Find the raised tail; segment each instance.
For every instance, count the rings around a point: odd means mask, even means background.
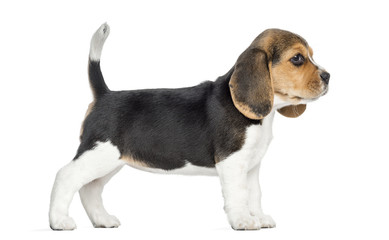
[[[110,91],[105,82],[101,70],[100,65],[100,61],[102,50],[104,43],[108,36],[110,31],[108,24],[104,23],[100,27],[94,34],[91,40],[90,47],[89,59],[88,70],[90,86],[93,93],[94,98],[97,99],[103,95]]]

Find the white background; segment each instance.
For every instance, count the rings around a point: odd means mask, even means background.
[[[294,1],[136,1],[14,1],[0,2],[0,79],[1,83],[0,104],[1,155],[0,180],[0,238],[17,238],[18,234],[38,239],[94,239],[98,238],[127,239],[180,239],[184,238],[259,239],[388,239],[389,219],[388,92],[389,82],[388,69],[389,43],[388,28],[389,16],[384,1],[338,1],[334,2]],[[264,210],[276,220],[277,228],[246,232],[235,232],[229,226],[222,208],[223,202],[218,179],[210,177],[165,176],[141,172],[126,166],[107,186],[103,196],[107,209],[121,220],[122,226],[117,229],[93,229],[76,194],[70,212],[79,228],[71,232],[52,232],[48,225],[49,196],[56,172],[73,158],[77,149],[80,124],[92,96],[88,85],[86,67],[91,35],[105,20],[111,25],[111,34],[105,45],[102,57],[102,70],[108,85],[113,90],[146,88],[191,86],[224,74],[232,67],[239,55],[259,33],[268,28],[281,28],[295,32],[304,37],[313,48],[315,61],[331,73],[330,92],[317,102],[308,105],[307,111],[300,118],[290,119],[277,115],[274,122],[274,139],[263,162],[260,179],[262,184]]]

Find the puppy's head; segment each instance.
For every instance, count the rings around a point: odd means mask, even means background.
[[[244,52],[239,57],[235,65],[234,70],[229,85],[232,98],[234,105],[242,114],[251,119],[263,119],[273,108],[274,97],[276,96],[289,105],[277,110],[283,115],[289,117],[298,117],[305,111],[306,103],[315,100],[326,93],[328,89],[328,84],[330,75],[312,60],[313,51],[303,38],[290,32],[277,29],[269,29],[260,34]]]

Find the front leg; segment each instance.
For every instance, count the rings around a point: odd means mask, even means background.
[[[250,214],[249,206],[248,202],[249,202],[248,180],[247,176],[248,170],[247,161],[243,161],[237,156],[233,154],[233,155],[215,165],[220,178],[224,200],[224,209],[227,215],[231,227],[236,230],[256,230],[260,229],[261,225],[258,218]]]
[[[253,168],[249,171],[247,176],[248,180],[248,190],[249,198],[248,202],[249,210],[251,215],[254,216],[259,219],[261,226],[261,228],[272,228],[276,226],[276,224],[272,218],[271,216],[267,215],[264,214],[261,206],[261,191],[259,181],[259,174],[260,164],[259,164]]]

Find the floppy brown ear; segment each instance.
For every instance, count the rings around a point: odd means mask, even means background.
[[[242,114],[248,118],[258,120],[264,118],[272,110],[274,96],[272,83],[269,71],[267,56],[265,52],[257,48],[249,48],[244,52],[242,53],[235,64],[235,68],[230,80],[229,85],[232,98],[234,105]]]
[[[286,117],[293,118],[299,117],[301,115],[305,112],[306,108],[306,104],[301,104],[297,105],[293,105],[284,107],[277,110],[279,113]]]

